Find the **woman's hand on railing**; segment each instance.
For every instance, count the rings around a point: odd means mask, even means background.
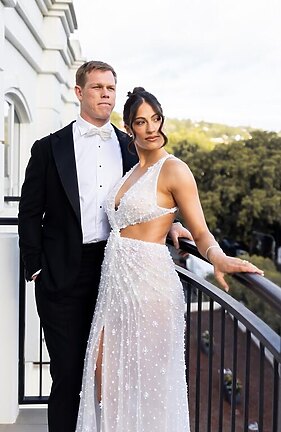
[[[179,238],[185,238],[185,239],[193,241],[193,239],[192,235],[189,230],[187,230],[180,222],[177,222],[173,223],[168,234],[172,241],[174,246],[178,251],[179,247]]]
[[[228,256],[223,253],[214,251],[210,257],[210,261],[214,267],[214,275],[216,279],[221,286],[225,291],[229,291],[229,287],[225,279],[225,275],[235,273],[256,273],[264,277],[264,272],[253,264],[246,260],[235,257]]]

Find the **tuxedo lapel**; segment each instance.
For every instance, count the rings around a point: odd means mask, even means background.
[[[128,148],[130,141],[128,135],[118,129],[113,125],[115,132],[119,142],[122,156],[123,168],[123,175],[134,165],[138,162],[138,158],[134,146],[132,146],[131,153],[129,152]]]
[[[81,218],[79,196],[79,192],[77,175],[72,128],[72,123],[51,136],[51,142],[53,154],[58,173],[63,187],[79,222],[81,225]]]
[[[51,145],[54,158],[57,169],[62,185],[80,224],[81,224],[81,217],[79,197],[79,191],[76,166],[72,127],[73,129],[73,121],[72,123],[52,135],[51,136]],[[129,140],[128,135],[113,126],[119,142],[122,156],[123,166],[123,175],[134,165],[138,162],[138,159],[136,153],[129,153],[128,148]],[[134,152],[134,146],[131,151]]]

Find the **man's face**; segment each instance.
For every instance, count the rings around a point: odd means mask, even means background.
[[[80,113],[82,118],[91,123],[99,127],[100,127],[109,121],[110,115],[115,105],[116,93],[116,85],[114,77],[111,71],[92,70],[91,72],[87,73],[85,86],[81,87],[76,85],[75,88],[76,95],[80,102],[81,109]]]

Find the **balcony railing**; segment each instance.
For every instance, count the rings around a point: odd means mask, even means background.
[[[186,330],[185,337],[186,359],[186,375],[189,391],[191,430],[195,432],[235,432],[255,430],[262,432],[281,432],[281,336],[243,305],[226,293],[210,283],[176,264],[176,269],[182,281],[186,300]],[[20,359],[20,403],[39,403],[46,402],[47,396],[42,389],[45,362],[43,361],[42,334],[40,336],[38,359],[35,363],[39,369],[37,393],[26,396],[25,367],[25,345],[26,341],[25,328],[25,299],[26,285],[21,270],[20,277]],[[233,276],[248,289],[250,289],[272,307],[275,313],[281,317],[281,288],[259,275],[237,274]],[[195,246],[189,242],[182,240],[179,245],[190,254],[200,256]],[[17,219],[0,218],[0,225],[16,225]],[[202,347],[202,334],[208,336],[207,350]],[[225,385],[228,377],[228,386]]]
[[[281,432],[281,337],[258,317],[228,294],[187,270],[177,265],[176,268],[182,281],[186,297],[187,310],[186,317],[186,359],[192,431],[208,432],[241,431],[256,430],[266,432]],[[271,306],[273,311],[279,315],[281,328],[281,288],[265,278],[255,274],[235,274],[235,278]],[[202,258],[192,243],[182,240],[180,244],[181,249]],[[226,376],[233,384],[226,386]],[[202,343],[204,348],[204,335],[205,337],[205,353],[202,352]]]

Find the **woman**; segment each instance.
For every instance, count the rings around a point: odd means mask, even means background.
[[[135,88],[129,96],[124,108],[123,118],[127,133],[131,136],[139,157],[139,162],[116,185],[107,200],[106,209],[112,229],[107,245],[102,270],[99,295],[92,325],[85,362],[82,392],[77,427],[77,432],[95,431],[134,432],[181,432],[189,430],[187,391],[185,380],[184,345],[184,301],[182,287],[165,243],[166,237],[178,209],[180,210],[201,254],[207,257],[214,266],[215,274],[224,289],[228,289],[223,274],[234,272],[262,272],[250,263],[224,254],[207,227],[200,203],[195,181],[187,165],[167,152],[164,146],[168,140],[162,130],[164,119],[161,106],[155,97],[141,88]]]

